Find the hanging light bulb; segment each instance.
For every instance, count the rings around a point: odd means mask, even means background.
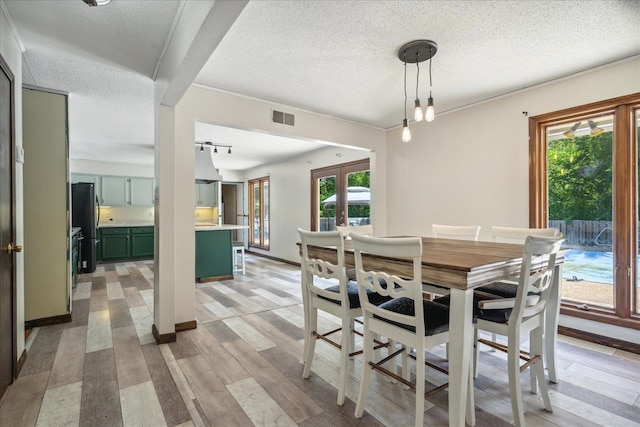
[[[419,54],[419,50],[416,54],[417,77],[416,78],[416,94],[414,114],[414,120],[417,122],[423,121],[424,115],[418,95],[419,91],[419,61],[420,63]]]
[[[590,120],[589,119],[588,123],[591,129],[590,133],[590,137],[593,137],[599,135],[604,132],[604,129],[601,128],[597,126],[597,125],[594,121]]]
[[[406,143],[411,142],[411,134],[410,130],[408,126],[408,121],[406,117],[406,105],[407,101],[406,82],[406,58],[404,64],[404,114],[402,134],[402,141]]]
[[[402,139],[403,142],[407,143],[411,141],[411,133],[409,128],[408,125],[407,118],[403,119]]]
[[[214,151],[212,152],[217,153],[217,146],[214,146]]]
[[[231,154],[231,147],[229,147],[228,150],[228,154]]]
[[[428,103],[426,111],[426,120],[427,122],[431,122],[433,121],[435,117],[434,102],[432,97],[430,96],[428,99]]]
[[[433,54],[432,51],[432,47],[430,47],[429,70],[430,93],[428,100],[428,103],[426,111],[426,122],[431,122],[435,119],[434,101],[432,95],[432,78],[431,67]]]
[[[203,152],[204,151],[203,146],[205,144],[201,144],[200,151],[201,152]]]
[[[568,130],[563,133],[564,136],[569,139],[574,139],[575,137],[575,132],[578,128],[580,126],[581,122],[577,122]]]

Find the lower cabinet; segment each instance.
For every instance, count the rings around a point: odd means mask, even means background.
[[[154,227],[110,227],[110,228],[100,228],[100,247],[101,261],[107,261],[153,258],[154,252]]]
[[[219,231],[196,231],[195,263],[196,277],[197,281],[206,281],[212,278],[233,278],[232,230],[221,230]]]

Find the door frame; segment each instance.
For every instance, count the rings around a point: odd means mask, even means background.
[[[15,242],[16,234],[16,207],[15,209],[16,193],[15,138],[15,77],[4,57],[0,53],[0,69],[5,73],[9,80],[10,84],[10,136],[9,147],[11,191],[10,200],[10,223],[11,242]],[[19,370],[17,360],[17,275],[16,258],[14,257],[12,262],[11,283],[11,320],[12,358],[11,362],[12,382],[16,380]],[[20,358],[24,363],[24,357]],[[26,348],[24,355],[26,358]]]

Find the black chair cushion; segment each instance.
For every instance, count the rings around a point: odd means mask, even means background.
[[[517,291],[517,285],[511,283],[499,282],[494,282],[477,288],[478,291],[484,292],[499,296],[505,298],[515,298]]]
[[[425,336],[429,336],[448,331],[449,327],[449,306],[431,301],[423,301]],[[380,308],[394,312],[410,316],[415,316],[415,312],[414,301],[409,298],[402,297],[391,300],[380,305]],[[373,316],[377,318],[411,331],[415,333],[415,328],[404,324],[384,319],[375,315]]]
[[[347,293],[349,300],[350,308],[357,308],[361,307],[358,292],[357,282],[350,280],[347,284]],[[392,299],[388,296],[384,296],[367,289],[368,299],[369,297],[369,302],[375,305],[379,305]],[[340,293],[339,285],[335,285],[324,289],[331,292]],[[335,303],[340,304],[340,300],[334,300],[320,296],[318,297]]]
[[[481,319],[498,323],[507,323],[512,309],[503,309],[483,310],[479,308],[479,302],[484,300],[497,299],[501,298],[496,295],[496,299],[489,296],[474,292],[473,299],[473,320],[475,324],[477,319]],[[434,302],[445,305],[450,306],[450,295],[446,295],[433,300]]]
[[[517,290],[518,285],[511,283],[499,282],[495,282],[478,288],[476,290],[480,292],[474,292],[474,306],[477,307],[476,296],[478,296],[478,301],[483,300],[492,299],[484,296],[480,293],[495,295],[501,298],[516,298]],[[507,323],[512,310],[511,308],[487,310],[483,310],[478,308],[477,312],[478,318],[497,323]],[[536,293],[530,291],[528,295],[536,295]]]

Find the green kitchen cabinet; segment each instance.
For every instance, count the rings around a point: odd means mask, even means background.
[[[105,227],[98,230],[99,241],[98,248],[98,260],[107,262],[112,261],[123,261],[137,259],[152,259],[154,255],[154,226],[142,226],[140,227]]]
[[[154,252],[154,227],[131,227],[131,258],[153,258]]]
[[[130,197],[129,204],[133,206],[153,206],[155,198],[154,195],[155,190],[154,179],[152,178],[132,178],[129,179],[130,193]]]
[[[196,246],[195,250],[196,262],[196,280],[211,278],[233,278],[232,234],[232,230],[222,230],[204,231],[196,231]]]
[[[102,258],[103,261],[107,261],[127,259],[130,257],[130,228],[126,227],[116,227],[112,228],[103,228],[101,234]]]

